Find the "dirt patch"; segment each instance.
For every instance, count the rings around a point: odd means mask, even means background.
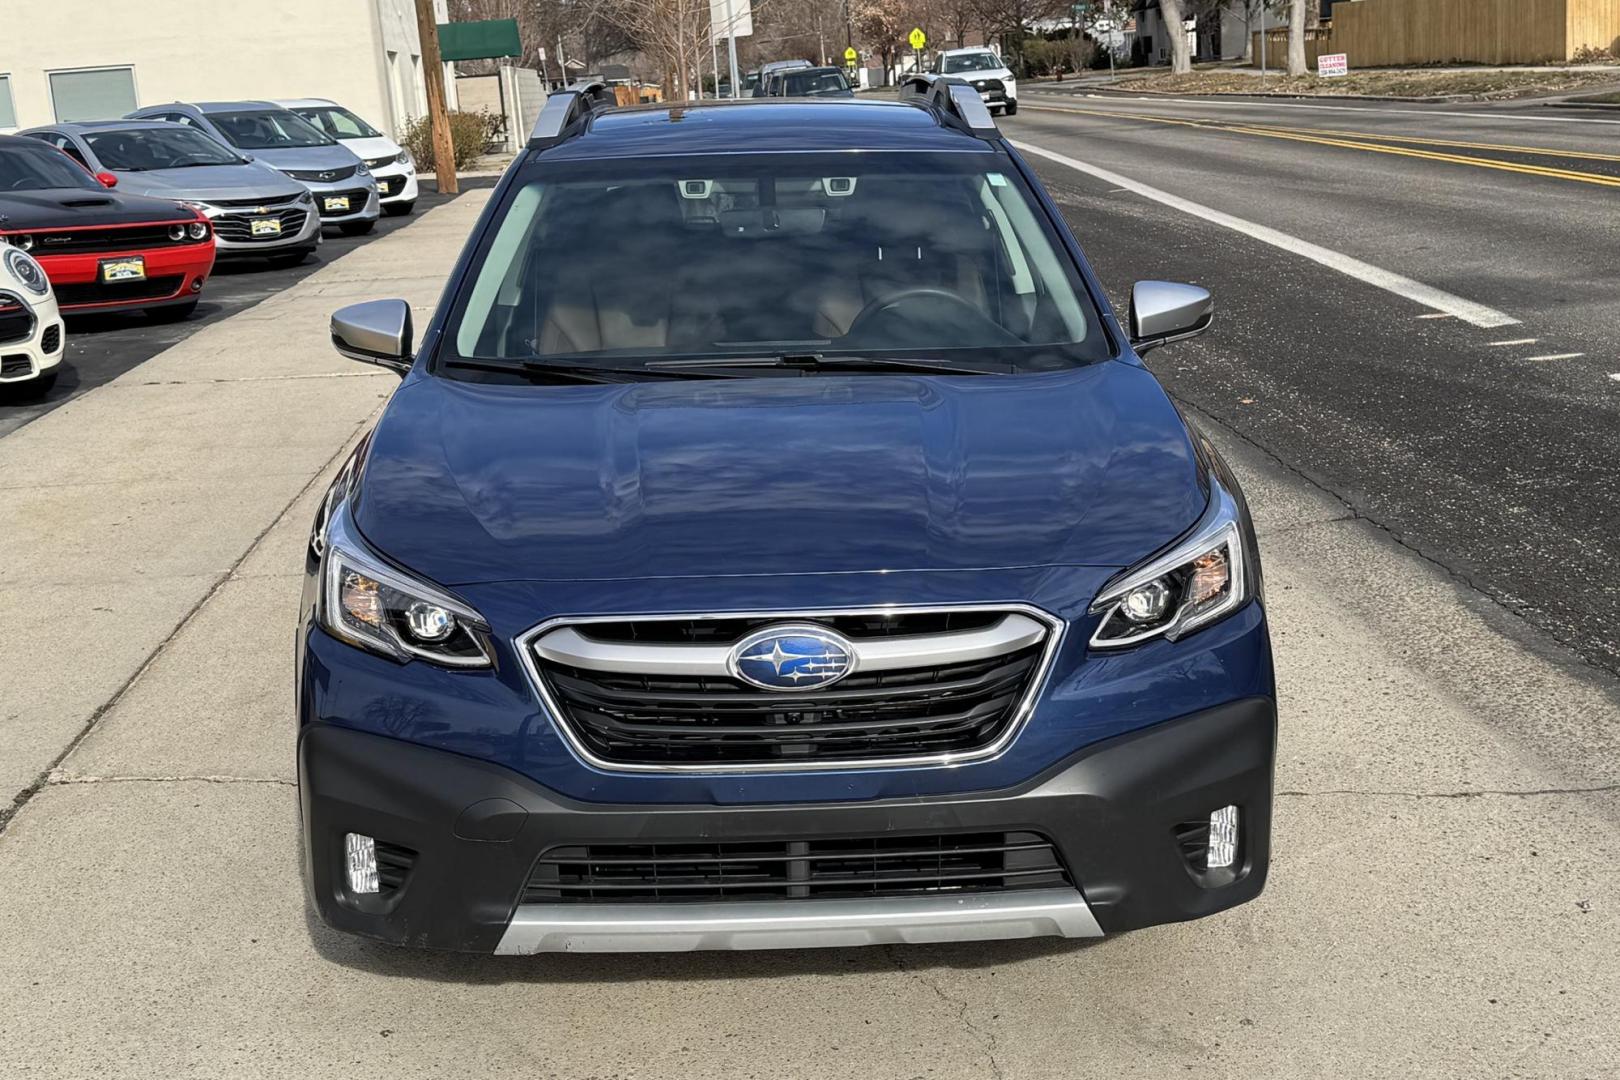
[[[1587,71],[1456,71],[1367,71],[1336,78],[1323,78],[1313,75],[1294,77],[1271,75],[1262,82],[1258,75],[1221,71],[1196,71],[1185,76],[1159,75],[1136,78],[1120,84],[1123,89],[1189,94],[1260,93],[1319,96],[1439,97],[1461,95],[1487,99],[1503,99],[1557,93],[1620,84],[1620,67],[1607,66]]]

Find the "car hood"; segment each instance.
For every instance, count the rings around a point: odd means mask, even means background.
[[[340,140],[340,144],[364,160],[370,160],[386,157],[395,157],[401,148],[391,140],[385,137],[365,137]]]
[[[373,436],[354,513],[360,530],[382,553],[447,586],[492,581],[800,574],[1055,565],[1123,566],[1138,561],[1190,528],[1204,508],[1208,493],[1188,432],[1159,385],[1141,367],[1109,361],[1058,373],[1012,377],[817,376],[569,387],[499,386],[416,376],[395,395]]]
[[[217,199],[260,198],[271,201],[295,197],[305,190],[302,185],[268,166],[254,162],[247,164],[164,169],[136,172],[118,171],[119,187],[131,193],[175,199],[206,201]]]
[[[295,148],[263,149],[245,149],[241,151],[252,156],[256,161],[265,163],[277,169],[307,171],[338,169],[355,165],[360,159],[341,144],[337,145]]]
[[[195,214],[169,200],[88,188],[84,189],[53,189],[42,191],[15,191],[0,193],[0,233],[40,229],[192,220]]]

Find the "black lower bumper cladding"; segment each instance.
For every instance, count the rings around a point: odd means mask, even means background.
[[[1271,700],[1239,701],[1089,747],[1053,770],[1018,788],[958,796],[872,802],[741,807],[594,805],[563,799],[509,769],[442,751],[325,724],[307,725],[300,736],[298,756],[307,886],[323,920],[340,930],[410,946],[489,953],[497,950],[543,856],[563,848],[620,845],[734,844],[762,852],[865,838],[959,837],[976,845],[987,834],[1032,835],[1049,842],[1102,932],[1110,933],[1209,915],[1252,899],[1262,890],[1267,874],[1276,723]],[[1228,870],[1203,869],[1200,825],[1212,811],[1231,804],[1241,809],[1237,862]],[[353,895],[344,876],[346,833],[376,837],[382,890]]]

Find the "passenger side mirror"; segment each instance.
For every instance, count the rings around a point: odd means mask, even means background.
[[[333,314],[330,324],[332,343],[339,353],[349,358],[382,366],[403,375],[409,371],[412,364],[413,331],[410,308],[403,299],[388,299],[361,303],[341,308]]]
[[[1209,328],[1213,315],[1213,299],[1208,290],[1188,284],[1160,281],[1139,281],[1133,286],[1129,317],[1131,342],[1136,352],[1141,355],[1158,346],[1196,336]]]
[[[112,172],[103,170],[95,174],[95,179],[104,187],[110,189],[115,188],[118,183],[118,177]]]

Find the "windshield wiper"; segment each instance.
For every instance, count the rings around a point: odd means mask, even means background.
[[[618,367],[570,363],[555,363],[537,360],[515,360],[472,358],[459,358],[444,361],[444,366],[456,369],[485,371],[519,375],[535,380],[604,384],[623,383],[652,379],[695,379],[737,377],[724,374],[714,374],[697,371],[676,371],[637,367]]]
[[[809,373],[821,371],[889,371],[928,374],[956,374],[975,375],[1016,373],[1014,365],[966,366],[953,361],[928,358],[910,358],[860,354],[829,356],[812,353],[746,357],[724,357],[704,359],[650,361],[648,367],[670,369],[715,367],[748,368],[772,367],[794,369]]]

